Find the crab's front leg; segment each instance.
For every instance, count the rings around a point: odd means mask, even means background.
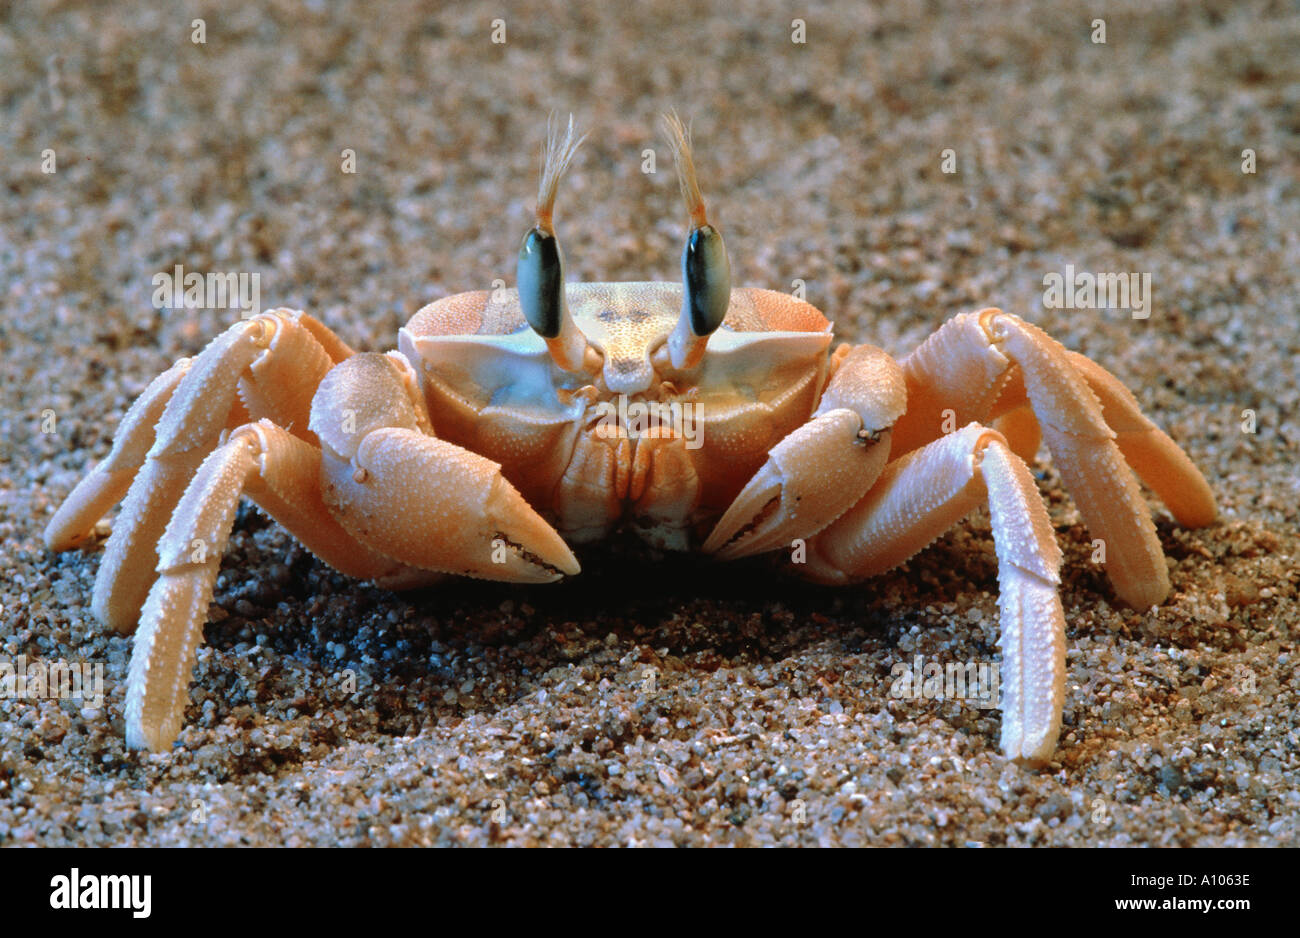
[[[703,545],[704,550],[727,560],[788,546],[794,540],[812,537],[859,501],[877,479],[889,459],[891,429],[907,407],[902,369],[884,352],[871,346],[840,346],[832,359],[833,373],[811,420],[790,433],[771,450],[768,459],[734,500]]]
[[[1058,591],[1061,556],[1047,512],[1028,469],[999,432],[972,424],[890,463],[865,498],[809,542],[807,562],[801,569],[809,578],[829,583],[845,583],[882,573],[908,559],[980,505],[989,506],[998,561],[1002,706],[1001,749],[1010,758],[1029,764],[1046,763],[1054,751],[1061,723],[1065,683],[1065,622]]]

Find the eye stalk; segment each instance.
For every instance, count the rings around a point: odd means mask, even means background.
[[[526,233],[518,255],[517,282],[520,307],[531,328],[546,341],[552,357],[560,368],[572,372],[583,372],[590,348],[587,339],[575,322],[567,306],[563,274],[563,254],[553,227],[553,209],[559,182],[585,136],[575,139],[572,115],[562,139],[551,115],[548,125],[536,214],[536,225]]]
[[[668,340],[668,350],[674,369],[695,368],[704,354],[709,336],[723,323],[730,301],[731,286],[730,265],[721,232],[709,222],[703,197],[699,187],[691,151],[690,134],[674,112],[663,117],[673,152],[681,192],[690,217],[691,227],[682,256],[683,302],[680,319]]]

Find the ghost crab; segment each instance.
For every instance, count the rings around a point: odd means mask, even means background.
[[[128,744],[162,751],[181,730],[195,655],[239,498],[246,494],[319,558],[346,574],[393,588],[421,585],[448,574],[517,582],[549,581],[580,572],[569,544],[595,541],[624,521],[664,549],[698,548],[723,560],[800,545],[795,571],[821,583],[848,584],[899,565],[980,505],[988,504],[999,569],[1003,704],[1001,747],[1008,758],[1033,765],[1051,759],[1060,729],[1065,680],[1065,621],[1057,590],[1061,553],[1027,463],[1045,440],[1092,535],[1107,545],[1106,570],[1119,597],[1138,608],[1162,602],[1170,588],[1163,553],[1133,471],[1137,471],[1185,526],[1208,525],[1217,513],[1209,486],[1178,445],[1141,414],[1136,400],[1110,373],[1014,315],[991,309],[956,316],[899,363],[872,345],[831,347],[831,324],[816,308],[787,294],[732,286],[722,235],[708,220],[685,129],[671,116],[666,121],[691,226],[682,260],[682,283],[566,283],[552,216],[557,187],[581,140],[556,128],[547,133],[536,218],[518,254],[517,288],[456,294],[423,307],[399,333],[399,352],[357,353],[307,313],[279,309],[235,323],[192,360],[183,358],[151,383],[123,418],[110,453],[68,496],[45,530],[51,550],[74,548],[117,501],[125,500],[97,575],[92,609],[111,628],[135,634],[126,705]],[[628,423],[629,403],[667,415],[648,428]]]

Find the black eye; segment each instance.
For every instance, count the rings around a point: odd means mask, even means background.
[[[530,326],[543,338],[552,339],[559,336],[564,319],[563,272],[562,255],[557,238],[535,227],[527,232],[520,249],[517,267],[517,282],[520,306]]]
[[[691,230],[682,257],[683,280],[685,289],[685,306],[689,316],[691,331],[697,336],[708,336],[720,326],[726,314],[730,302],[731,282],[729,262],[721,233],[709,223]]]

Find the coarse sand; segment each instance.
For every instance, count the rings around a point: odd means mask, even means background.
[[[1300,299],[1300,15],[1286,2],[1109,2],[1095,15],[1072,3],[804,2],[795,13],[763,2],[577,5],[279,2],[263,4],[19,3],[0,6],[0,387],[0,659],[103,664],[105,701],[0,699],[0,844],[1296,845],[1300,840],[1296,688]],[[843,337],[905,355],[952,314],[994,304],[1019,314],[1112,370],[1204,471],[1221,502],[1218,523],[1185,531],[1151,498],[1174,589],[1157,610],[1123,608],[1092,556],[1092,541],[1045,450],[1034,467],[1066,557],[1061,592],[1068,625],[1068,684],[1061,744],[1050,768],[1025,772],[999,755],[997,709],[890,695],[895,664],[997,661],[996,565],[986,513],[978,513],[897,571],[848,589],[811,588],[765,557],[731,565],[650,551],[628,537],[581,549],[582,576],[538,589],[465,581],[394,594],[335,574],[249,505],[241,509],[216,590],[179,747],[151,757],[124,748],[122,706],[131,638],[106,632],[88,608],[103,537],[83,551],[48,554],[40,532],[63,496],[107,449],[126,407],[155,375],[217,334],[237,312],[154,308],[153,275],[170,270],[257,272],[262,306],[307,308],[361,350],[394,348],[398,326],[428,300],[513,279],[514,254],[529,223],[546,113],[572,111],[589,137],[562,189],[557,214],[572,280],[675,279],[685,222],[656,116],[671,107],[693,120],[701,182],[730,249],[735,283],[789,290],[798,279]],[[1045,309],[1043,277],[1066,270],[1151,274],[1150,318],[1115,309]]]

